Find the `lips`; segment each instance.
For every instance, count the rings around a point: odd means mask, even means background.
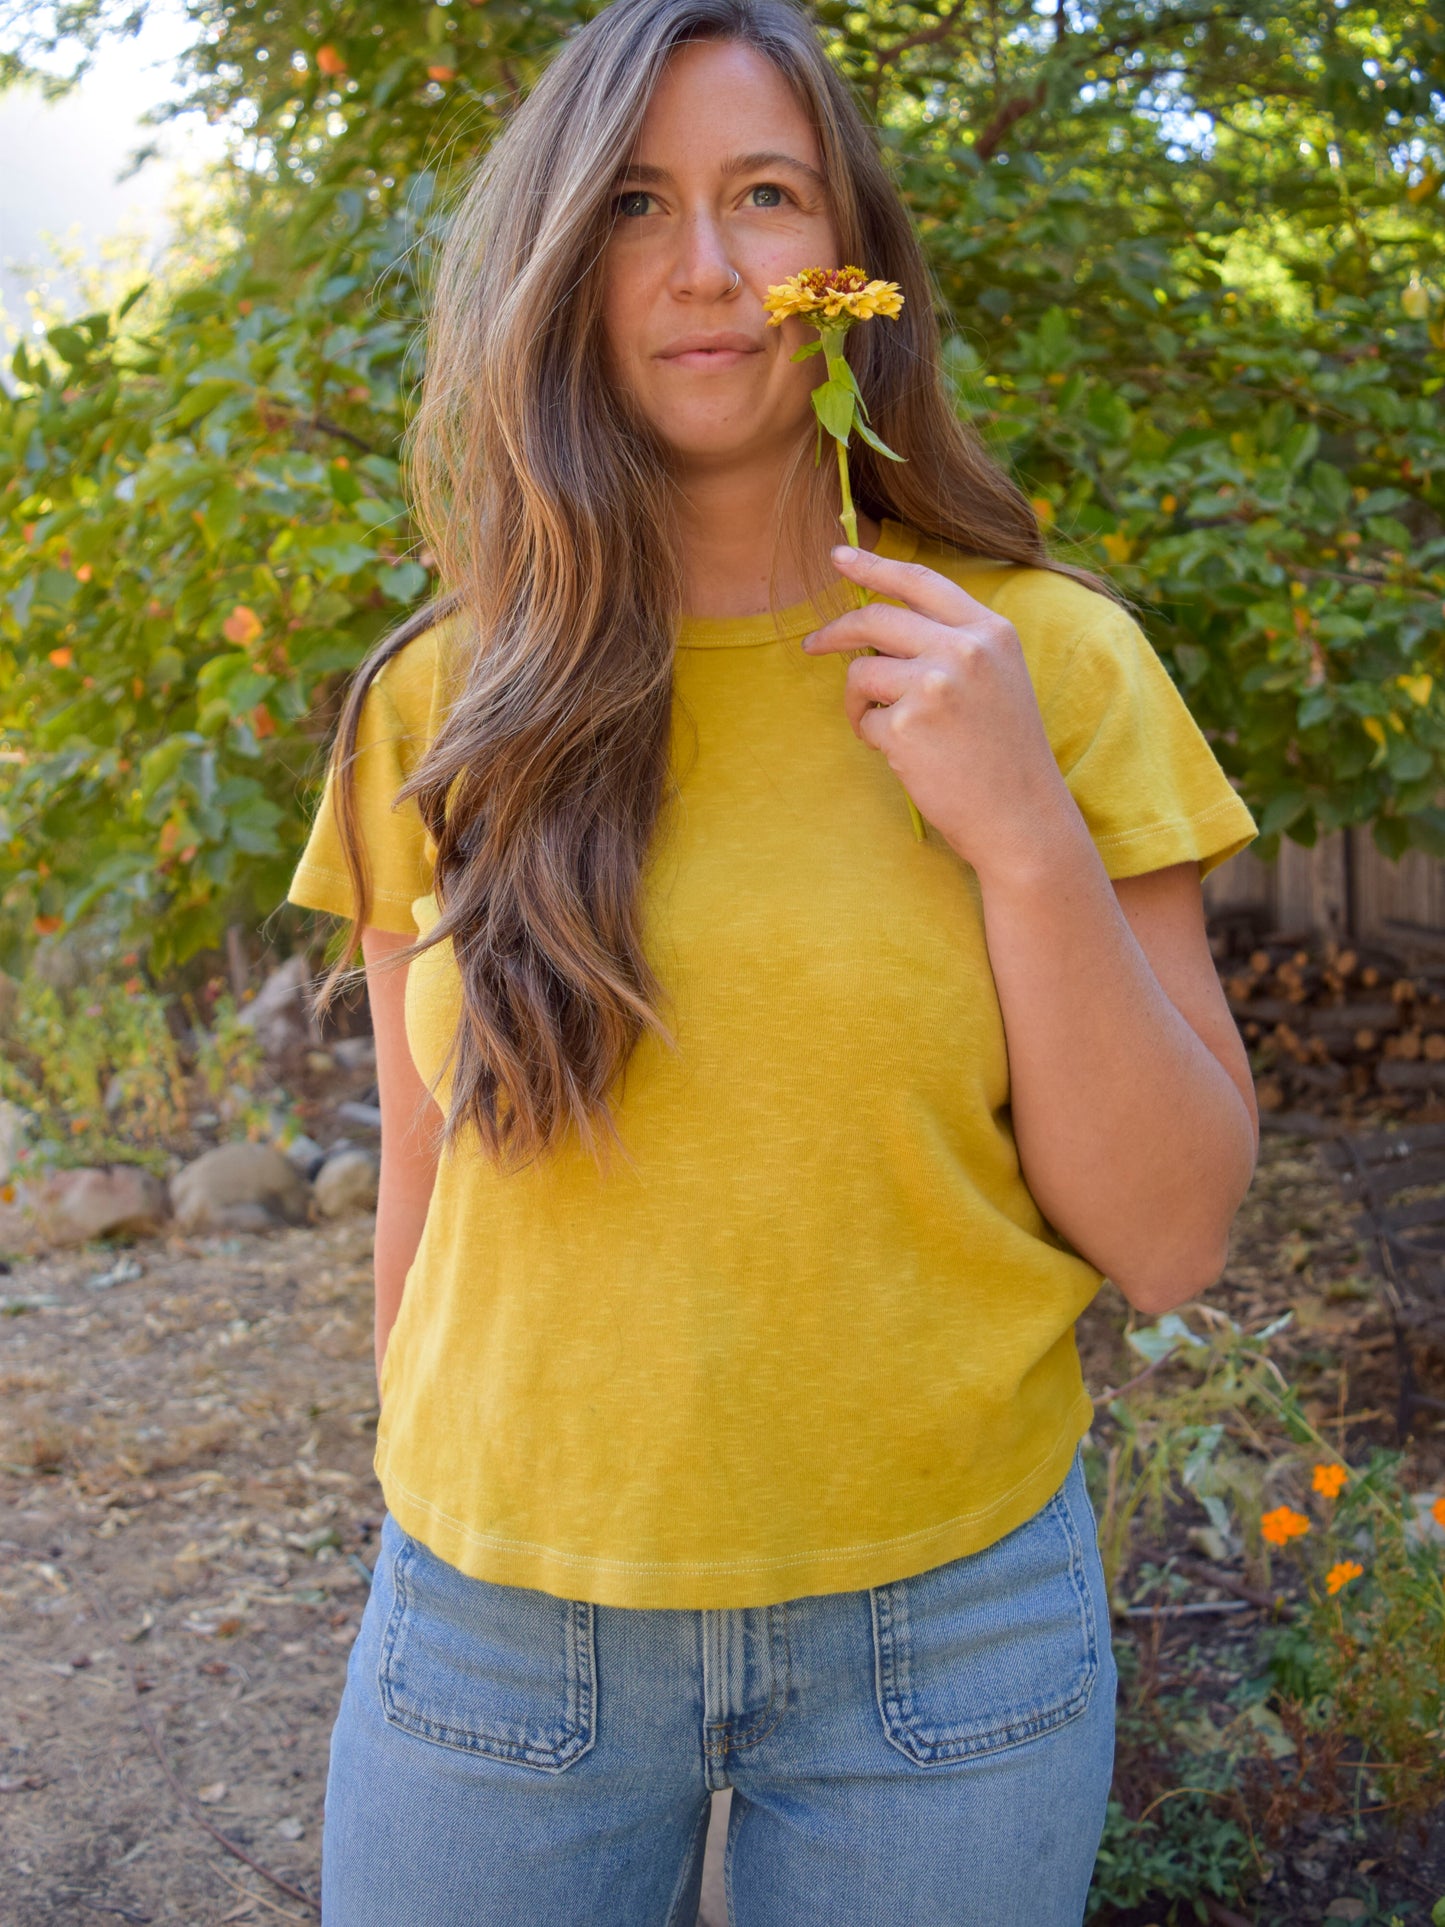
[[[735,332],[694,333],[679,338],[660,351],[658,358],[668,360],[683,360],[696,366],[714,358],[720,362],[733,362],[745,355],[760,352],[760,344],[744,333]]]

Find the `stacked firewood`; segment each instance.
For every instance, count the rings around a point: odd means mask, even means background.
[[[1445,971],[1405,969],[1387,953],[1359,946],[1265,938],[1246,954],[1219,963],[1223,986],[1255,1067],[1258,1100],[1262,1109],[1327,1108],[1348,1115],[1376,1111],[1417,1115],[1445,1101]]]

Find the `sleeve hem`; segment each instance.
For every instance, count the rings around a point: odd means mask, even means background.
[[[1259,833],[1251,813],[1237,796],[1231,796],[1203,811],[1096,837],[1095,843],[1110,879],[1123,879],[1192,859],[1199,861],[1201,879],[1254,841]]]
[[[348,919],[354,915],[354,901],[349,884],[321,870],[310,870],[294,877],[284,900],[294,905]],[[382,929],[394,934],[415,936],[417,928],[409,903],[383,892],[373,892],[373,900],[367,919],[367,926]]]

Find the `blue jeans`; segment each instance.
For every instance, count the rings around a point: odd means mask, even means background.
[[[986,1550],[877,1588],[731,1610],[622,1609],[470,1579],[386,1519],[372,1587],[333,1734],[323,1840],[323,1927],[694,1927],[712,1792],[732,1787],[725,1884],[733,1927],[1079,1927],[1112,1778],[1116,1679],[1094,1519],[1078,1456],[1062,1488],[1029,1520]]]

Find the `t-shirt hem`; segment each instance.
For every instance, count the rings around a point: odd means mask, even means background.
[[[724,1609],[779,1604],[795,1598],[861,1590],[906,1578],[992,1545],[1034,1515],[1064,1483],[1077,1447],[1092,1421],[1093,1403],[1082,1385],[1047,1453],[1003,1495],[940,1523],[879,1541],[757,1560],[680,1561],[607,1558],[478,1531],[407,1486],[389,1468],[387,1438],[378,1436],[374,1465],[389,1510],[401,1529],[464,1574],[483,1581],[529,1588],[567,1599],[632,1608]]]

